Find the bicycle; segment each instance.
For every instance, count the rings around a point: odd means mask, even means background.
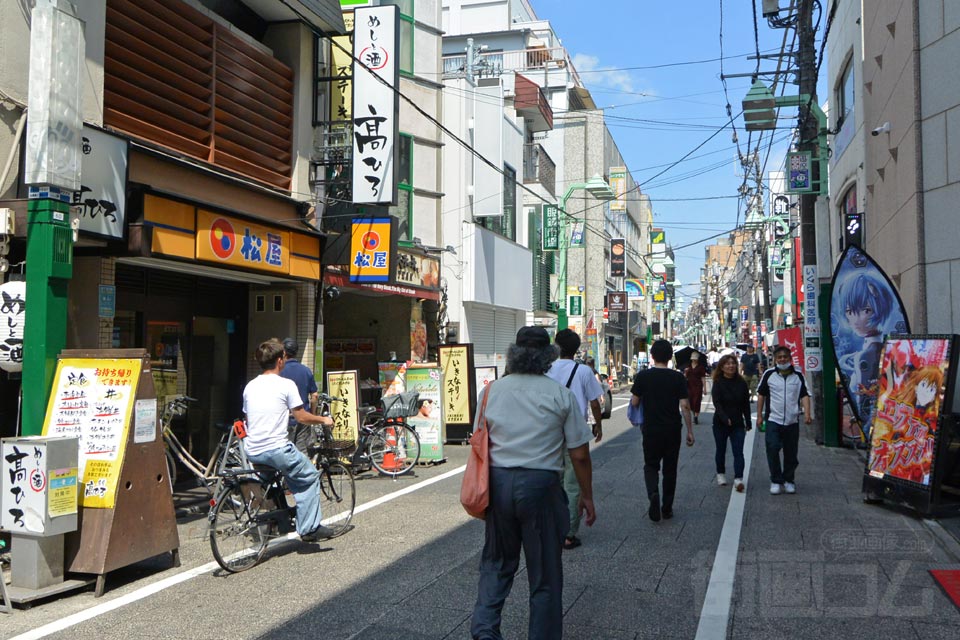
[[[205,465],[191,454],[187,446],[183,445],[173,432],[171,425],[174,418],[185,415],[190,401],[195,403],[196,399],[185,395],[174,395],[165,405],[161,415],[162,436],[166,446],[165,452],[171,491],[176,483],[177,473],[177,459],[181,462],[185,468],[198,478],[198,485],[204,487],[212,494],[210,487],[219,477],[225,468],[247,466],[246,458],[239,441],[234,435],[234,431],[228,426],[215,425],[223,434],[209,461]]]
[[[371,407],[361,408],[362,420],[357,447],[350,460],[353,466],[367,471],[371,466],[384,475],[394,478],[407,473],[419,462],[421,448],[419,436],[413,426],[408,424],[406,419],[416,414],[418,408],[419,392],[406,392],[382,398],[379,403],[380,410]]]
[[[261,561],[270,539],[285,536],[295,530],[296,507],[288,502],[282,473],[266,465],[253,464],[240,468],[225,468],[220,477],[221,485],[211,503],[211,509],[208,515],[210,544],[215,560],[226,572],[235,573],[252,568]],[[338,460],[327,455],[325,449],[319,446],[314,463],[320,472],[321,513],[324,517],[323,523],[335,532],[333,537],[341,535],[348,530],[355,506],[355,489],[352,472]],[[243,421],[238,421],[234,428],[238,439],[243,437]]]

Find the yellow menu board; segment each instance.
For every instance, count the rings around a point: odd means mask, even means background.
[[[334,440],[351,440],[355,442],[358,440],[359,426],[359,416],[358,408],[359,404],[358,371],[331,371],[326,374],[328,391],[331,396],[345,399],[347,402],[333,402],[331,408],[331,416],[334,421],[332,431]]]
[[[55,375],[53,390],[49,399],[43,429],[43,436],[70,436],[79,438],[79,504],[88,508],[113,508],[133,404],[141,371],[141,359],[78,359],[59,359]]]

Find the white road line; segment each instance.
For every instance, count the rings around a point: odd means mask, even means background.
[[[724,640],[726,636],[732,598],[742,524],[747,492],[739,493],[732,489],[725,518],[700,616],[695,640]],[[744,447],[745,459],[744,479],[749,479],[756,430],[752,429],[746,435]]]
[[[163,579],[107,602],[47,624],[14,637],[8,640],[36,640],[64,630],[79,623],[84,622],[140,600],[164,590],[215,570],[220,566],[214,561]],[[363,504],[354,510],[355,515],[464,472],[466,466],[460,466],[442,474],[407,487]],[[269,547],[281,544],[298,537],[295,532],[271,541]]]

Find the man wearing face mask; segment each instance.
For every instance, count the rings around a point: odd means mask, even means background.
[[[799,410],[802,402],[806,425],[812,424],[810,399],[803,376],[793,368],[791,350],[781,344],[773,351],[775,367],[764,371],[757,389],[757,426],[759,431],[764,431],[762,423],[766,422],[765,444],[771,481],[770,494],[777,495],[782,492],[796,494],[795,471],[798,465],[797,455],[799,442]],[[780,453],[782,449],[783,453],[782,466]]]

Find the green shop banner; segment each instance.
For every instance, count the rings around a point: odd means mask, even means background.
[[[406,371],[405,383],[407,392],[419,392],[418,410],[415,416],[408,418],[408,424],[414,427],[419,435],[421,446],[420,460],[427,461],[444,461],[443,449],[444,435],[444,425],[442,412],[441,391],[441,370],[437,368],[411,368]]]

